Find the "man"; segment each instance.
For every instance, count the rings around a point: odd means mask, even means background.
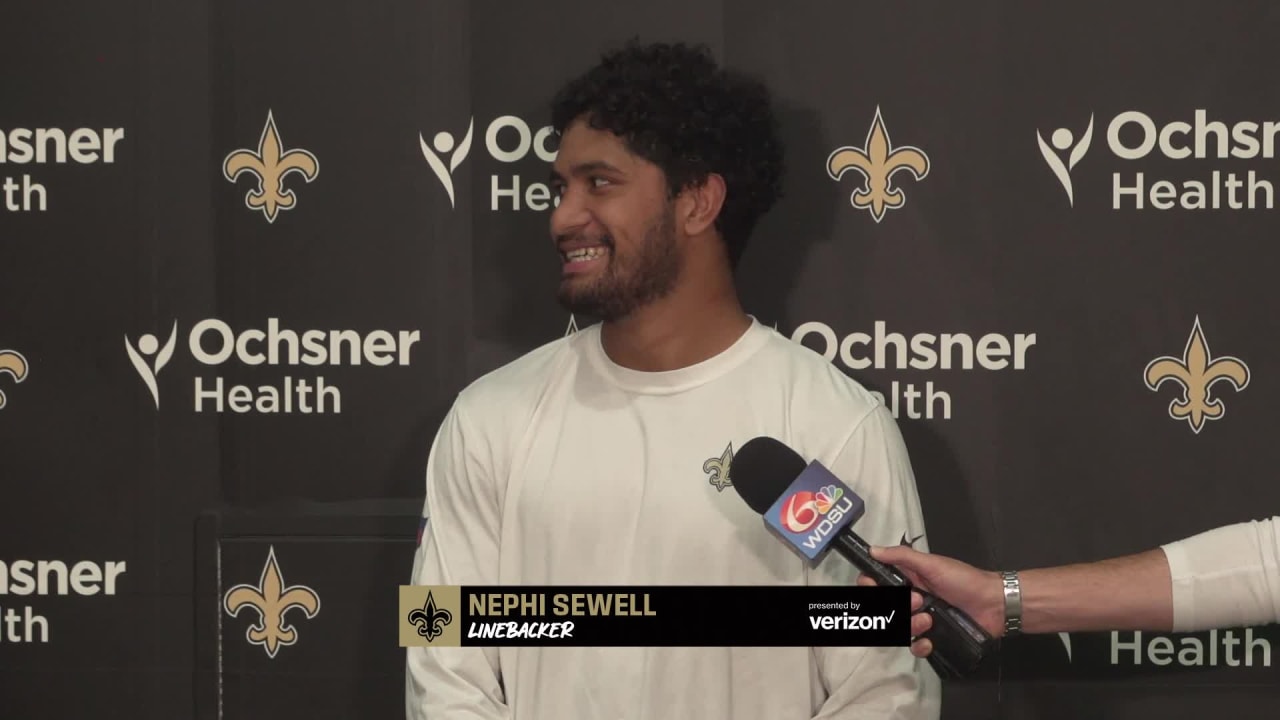
[[[437,434],[428,460],[424,514],[428,519],[412,573],[420,585],[853,585],[857,572],[836,557],[809,571],[731,488],[733,452],[751,438],[767,434],[824,463],[876,509],[859,527],[876,543],[925,532],[911,467],[893,418],[874,397],[819,356],[746,315],[734,289],[733,269],[757,220],[780,196],[783,152],[764,87],[718,68],[707,50],[660,43],[615,51],[556,95],[551,120],[561,138],[551,177],[559,202],[550,219],[553,249],[563,261],[558,300],[570,311],[600,318],[602,322],[541,347],[481,378],[460,393]],[[937,718],[940,688],[936,674],[906,648],[815,648],[562,647],[556,648],[429,648],[408,650],[407,715],[416,719],[684,718],[750,720]],[[750,608],[727,608],[706,622],[734,622]]]
[[[1280,515],[1267,520],[1246,522],[1217,528],[1140,553],[1096,562],[1007,573],[980,570],[958,560],[901,547],[874,547],[873,556],[902,570],[912,583],[963,610],[997,638],[1011,628],[1028,633],[1123,630],[1184,632],[1280,622]],[[913,614],[912,635],[919,636],[931,630],[932,620],[926,613]],[[922,658],[932,653],[932,644],[926,636],[912,643],[912,652]],[[913,609],[920,609],[922,597],[912,592]],[[859,585],[875,585],[871,579],[862,575]]]

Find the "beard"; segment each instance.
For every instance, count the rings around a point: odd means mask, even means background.
[[[609,251],[604,269],[593,277],[585,278],[572,276],[562,279],[557,294],[559,303],[571,313],[588,315],[607,322],[622,319],[639,309],[668,295],[675,286],[681,267],[676,243],[673,205],[668,203],[647,229],[641,242],[628,255],[618,255],[615,242],[608,235],[601,240]]]

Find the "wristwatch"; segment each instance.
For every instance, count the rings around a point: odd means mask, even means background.
[[[1002,571],[1000,575],[1003,582],[1003,589],[1005,620],[1004,628],[1006,636],[1020,633],[1022,625],[1022,605],[1021,590],[1017,571]]]

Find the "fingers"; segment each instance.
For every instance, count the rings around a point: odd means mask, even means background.
[[[917,551],[909,547],[901,546],[871,546],[870,551],[872,557],[886,564],[896,567],[914,585],[921,586],[927,589],[931,589],[928,583],[923,581],[923,576],[931,566],[934,556]]]
[[[915,591],[911,591],[911,610],[913,613],[922,611],[924,601],[922,595]],[[863,587],[875,587],[879,585],[871,578],[864,574],[860,574],[856,580],[856,585]]]
[[[915,565],[924,554],[904,545],[896,546],[872,546],[870,550],[872,557],[884,563],[900,566],[904,565],[911,569],[916,569]]]
[[[860,574],[854,583],[858,586],[865,587],[875,587],[879,585],[875,580],[864,574]],[[921,610],[923,605],[923,597],[917,592],[913,591],[911,594],[911,608],[913,612],[917,612]]]
[[[912,613],[910,631],[912,637],[918,637],[929,631],[933,627],[932,618],[928,613],[921,612],[923,605],[923,598],[918,592],[912,591],[911,596],[911,609]],[[932,653],[932,643],[927,639],[914,640],[911,646],[911,653],[918,658],[926,658]],[[874,587],[878,584],[864,573],[857,578],[856,585],[864,587]]]
[[[926,613],[918,613],[911,616],[911,628],[910,632],[912,637],[917,637],[929,631],[932,627],[932,617]]]

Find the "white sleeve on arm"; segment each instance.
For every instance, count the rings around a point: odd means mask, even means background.
[[[424,515],[426,526],[413,563],[412,585],[497,585],[500,508],[493,464],[488,454],[469,444],[470,438],[458,404],[453,405],[434,439],[427,464]],[[451,647],[425,648],[407,647],[406,696],[408,720],[504,720],[511,716],[504,697],[497,648]]]
[[[813,651],[828,696],[815,719],[902,720],[935,720],[940,717],[941,682],[926,660],[916,659],[906,647],[868,648],[844,647],[814,647]],[[884,406],[877,406],[855,429],[828,469],[862,498],[866,505],[865,515],[852,526],[853,531],[872,545],[891,546],[914,541],[914,548],[927,551],[924,523],[914,476],[904,442],[892,416]],[[853,587],[860,571],[833,550],[817,568],[808,572],[809,584]]]
[[[1173,588],[1174,631],[1182,632],[1265,624],[1280,622],[1280,515],[1267,520],[1244,522],[1214,529],[1162,546],[1169,564]]]

